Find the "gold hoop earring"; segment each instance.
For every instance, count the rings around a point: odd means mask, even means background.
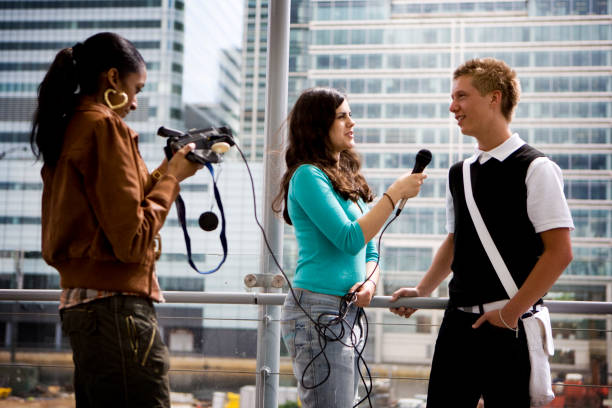
[[[106,104],[109,108],[113,110],[122,108],[123,107],[128,103],[128,95],[124,92],[118,93],[115,89],[109,88],[105,91],[104,95],[104,99]],[[111,94],[117,94],[124,99],[123,100],[123,101],[117,104],[113,105],[110,101],[109,96]]]

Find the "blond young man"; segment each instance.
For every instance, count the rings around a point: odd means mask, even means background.
[[[453,165],[449,172],[447,188],[447,236],[435,255],[431,266],[415,288],[400,288],[392,296],[393,301],[405,296],[429,296],[452,271],[453,276],[449,284],[449,302],[437,339],[431,370],[427,407],[476,407],[481,395],[487,407],[529,408],[529,386],[530,366],[525,335],[520,318],[546,294],[572,259],[570,234],[573,224],[563,191],[563,182],[559,167],[510,131],[509,125],[520,95],[520,86],[515,72],[502,61],[486,58],[467,61],[454,72],[450,108],[463,134],[475,138],[478,145],[470,169],[474,198],[489,231],[519,289],[518,293],[509,299],[478,237],[467,207],[463,188],[462,161]],[[390,310],[408,318],[416,309],[400,307]]]

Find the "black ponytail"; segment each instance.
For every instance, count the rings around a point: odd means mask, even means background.
[[[42,158],[44,162],[53,165],[57,162],[62,146],[65,128],[74,108],[76,98],[75,93],[78,87],[77,78],[78,78],[71,48],[65,48],[58,53],[38,89],[38,105],[34,115],[32,131],[30,137],[30,142],[32,150],[37,159]]]

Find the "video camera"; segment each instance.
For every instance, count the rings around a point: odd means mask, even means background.
[[[216,267],[208,271],[200,271],[193,262],[191,250],[191,242],[187,228],[186,212],[185,203],[179,193],[175,201],[179,223],[183,231],[186,245],[189,265],[200,274],[208,274],[216,272],[223,264],[227,257],[227,240],[225,232],[225,217],[220,195],[211,163],[221,163],[223,156],[231,147],[236,145],[234,138],[230,129],[226,127],[199,129],[194,129],[184,132],[171,129],[162,126],[158,129],[157,134],[168,139],[164,148],[165,155],[169,161],[175,153],[189,143],[194,143],[197,148],[187,154],[186,158],[193,162],[201,164],[207,167],[212,177],[214,196],[221,215],[221,227],[220,240],[223,251],[223,257]],[[200,227],[208,232],[214,230],[218,224],[218,217],[211,211],[206,211],[200,215],[199,222]]]
[[[195,150],[187,154],[186,158],[193,162],[202,164],[211,163],[218,163],[222,161],[222,154],[228,151],[230,147],[235,145],[234,138],[230,129],[226,127],[199,129],[195,129],[183,132],[167,128],[162,126],[158,130],[157,135],[168,138],[165,150],[168,160],[177,151],[189,143],[195,143],[196,147]]]

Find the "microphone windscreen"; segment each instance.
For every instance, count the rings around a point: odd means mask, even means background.
[[[218,224],[218,218],[216,214],[210,211],[208,211],[201,214],[198,221],[199,225],[203,230],[208,231],[212,231],[217,228]]]
[[[415,164],[413,168],[412,173],[422,173],[425,168],[431,161],[432,157],[432,153],[427,149],[421,149],[417,154],[415,160]],[[408,200],[404,198],[400,200],[396,214],[398,217],[402,210],[407,201]]]
[[[425,149],[421,149],[417,154],[416,156],[414,168],[413,167],[412,173],[422,173],[425,168],[430,162],[432,158],[432,154],[429,150]]]

